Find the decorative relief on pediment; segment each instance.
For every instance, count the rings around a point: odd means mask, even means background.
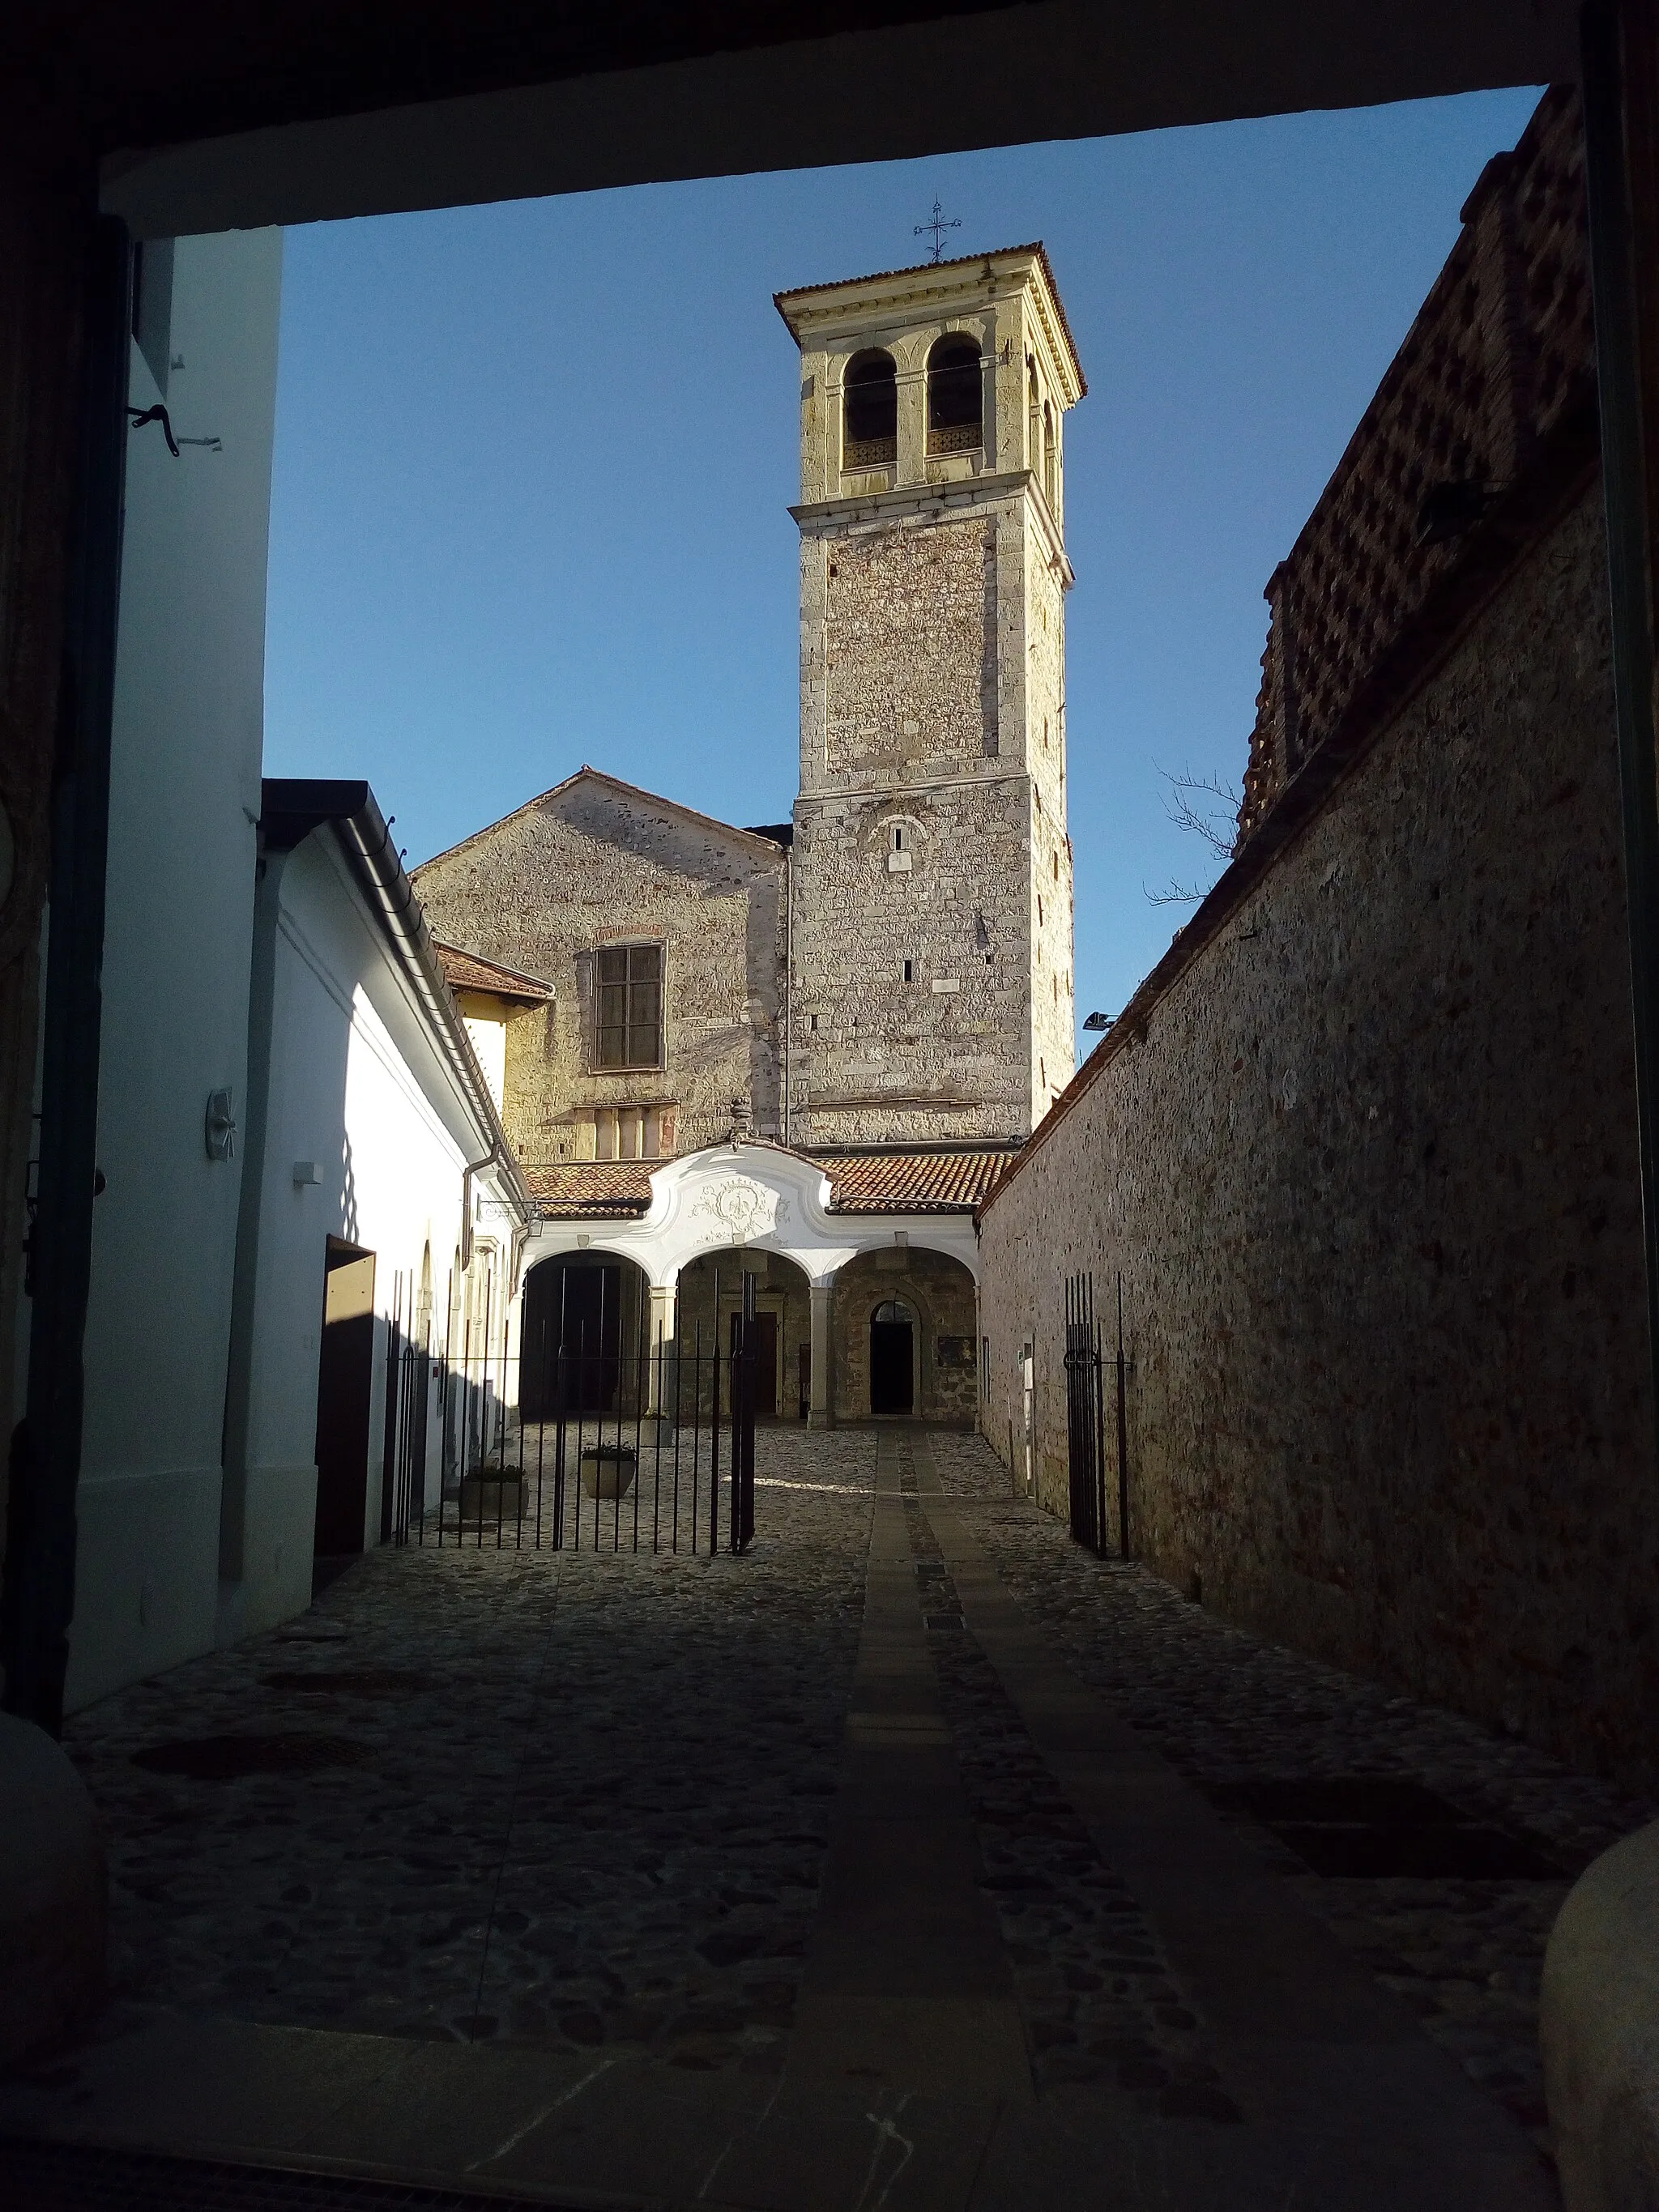
[[[744,1176],[732,1176],[705,1187],[690,1209],[691,1218],[703,1222],[699,1241],[710,1244],[730,1243],[742,1245],[774,1231],[789,1215],[788,1200],[775,1191]]]

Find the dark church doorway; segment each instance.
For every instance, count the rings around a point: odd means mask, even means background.
[[[548,1261],[533,1267],[526,1281],[520,1401],[520,1418],[530,1422],[555,1416],[562,1370],[566,1411],[612,1413],[617,1407],[623,1347],[623,1270],[620,1263]]]
[[[757,1311],[753,1320],[756,1330],[753,1409],[757,1418],[775,1419],[778,1413],[778,1368],[779,1316],[775,1311]],[[731,1318],[731,1349],[734,1356],[739,1349],[740,1314],[733,1313]]]
[[[890,1298],[877,1308],[871,1322],[871,1409],[872,1415],[908,1415],[914,1411],[914,1315],[902,1301]]]
[[[315,1452],[318,1472],[313,1551],[319,1559],[359,1554],[364,1547],[374,1333],[374,1255],[331,1235],[327,1240],[324,1310],[319,1358]]]

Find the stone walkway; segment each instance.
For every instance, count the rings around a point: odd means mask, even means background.
[[[1093,1560],[1026,1502],[977,1438],[892,1429],[760,1432],[756,1544],[744,1559],[446,1548],[376,1553],[331,1587],[303,1621],[116,1696],[73,1722],[66,1740],[102,1811],[111,1846],[117,1997],[93,2051],[0,2100],[0,2125],[275,2154],[286,2143],[401,2172],[467,2170],[579,2193],[781,2207],[1024,2203],[1041,2168],[1058,2200],[1171,2207],[1548,2207],[1534,2045],[1538,1965],[1566,1875],[1649,1810],[1464,1723],[1228,1629],[1141,1571]],[[1416,1778],[1470,1818],[1538,1841],[1561,1881],[1320,1877],[1237,1808],[1237,1786],[1362,1773]],[[434,2112],[529,2105],[487,2157],[410,2146],[410,2114],[345,2092],[336,2122],[253,2104],[221,2124],[205,2102],[215,2063],[284,2078],[311,2081],[381,2079],[423,2049]],[[584,2120],[602,2080],[639,2115],[679,2115],[633,2180],[629,2146]],[[264,1738],[273,1771],[222,1779],[199,1774],[204,1740]],[[199,2076],[191,2118],[152,2085]]]
[[[1559,1881],[1318,1878],[1262,1828],[1239,1822],[1266,1863],[1278,1868],[1352,1953],[1420,2019],[1425,2030],[1546,2148],[1547,2136],[1537,2041],[1539,1984],[1546,1941],[1571,1879],[1613,1841],[1659,1814],[1659,1808],[1462,1718],[1230,1627],[1141,1568],[1098,1560],[1071,1541],[1065,1526],[1009,1496],[1006,1472],[977,1438],[943,1436],[932,1442],[945,1488],[984,1502],[975,1523],[1012,1591],[1056,1650],[1183,1774],[1218,1796],[1242,1783],[1358,1774],[1412,1776],[1473,1819],[1540,1842],[1562,1870]]]

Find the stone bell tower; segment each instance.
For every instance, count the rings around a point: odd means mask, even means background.
[[[787,1141],[804,1147],[1024,1138],[1069,1079],[1074,1063],[1072,863],[1066,832],[1064,599],[1073,576],[1065,552],[1062,418],[1086,388],[1043,247],[1035,245],[780,295],[776,303],[801,352],[801,685],[800,782],[792,850]]]

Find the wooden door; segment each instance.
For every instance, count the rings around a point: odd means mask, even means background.
[[[755,1316],[754,1412],[757,1418],[775,1418],[778,1412],[778,1369],[779,1316],[774,1311],[760,1311]],[[735,1353],[739,1342],[741,1316],[733,1312],[731,1322],[731,1345]]]
[[[364,1548],[374,1330],[374,1255],[330,1237],[325,1263],[325,1303],[319,1358],[315,1451],[318,1472],[314,1542],[315,1553],[324,1557],[360,1553]]]
[[[879,1415],[909,1414],[914,1409],[914,1335],[912,1321],[877,1318],[872,1322],[870,1377],[871,1412]]]

